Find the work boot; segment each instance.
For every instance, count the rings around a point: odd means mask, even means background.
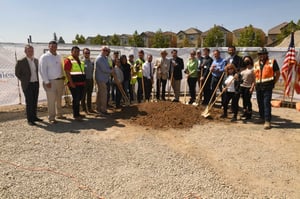
[[[271,129],[271,125],[270,122],[266,121],[264,124],[264,129],[266,130]]]

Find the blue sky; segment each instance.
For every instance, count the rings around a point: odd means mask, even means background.
[[[0,31],[0,42],[8,42],[23,43],[27,42],[28,35],[32,35],[33,42],[47,42],[53,38],[53,33],[63,37],[66,42],[71,42],[77,33],[87,36],[121,34],[131,34],[136,30],[140,33],[144,31],[156,31],[161,28],[164,31],[172,31],[176,33],[181,30],[185,30],[191,27],[195,27],[202,31],[206,31],[214,25],[222,25],[231,31],[235,29],[243,27],[250,24],[262,29],[266,32],[271,28],[285,21],[292,21],[297,22],[300,18],[300,0],[274,0],[270,1],[264,0],[156,0],[81,0],[0,0],[0,23],[2,27]]]

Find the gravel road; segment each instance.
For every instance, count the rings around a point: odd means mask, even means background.
[[[292,109],[281,108],[272,110],[275,116],[272,130],[267,131],[263,130],[263,126],[251,121],[247,123],[240,121],[234,124],[227,121],[210,122],[195,126],[190,129],[153,129],[132,124],[128,118],[118,118],[117,113],[106,118],[97,118],[88,115],[84,122],[75,122],[71,120],[60,120],[58,124],[50,125],[44,122],[35,127],[28,126],[24,118],[24,112],[7,113],[0,110],[1,121],[0,126],[0,198],[66,198],[147,199],[163,199],[237,198],[300,198],[300,120],[299,113]],[[43,120],[47,118],[42,114]],[[71,118],[70,114],[66,115]]]

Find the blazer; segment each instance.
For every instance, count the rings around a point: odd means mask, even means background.
[[[15,74],[17,78],[21,81],[21,86],[24,92],[26,90],[28,85],[30,81],[31,76],[31,72],[29,64],[26,57],[25,57],[22,59],[17,61],[15,68]],[[37,78],[39,82],[38,69],[38,59],[34,58],[34,62],[36,67],[37,77]]]

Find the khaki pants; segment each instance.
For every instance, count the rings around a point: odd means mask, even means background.
[[[62,97],[64,89],[64,80],[50,80],[51,86],[51,88],[46,87],[45,84],[43,86],[46,92],[48,107],[48,117],[50,121],[53,121],[55,118],[55,116],[62,116]]]
[[[97,106],[97,111],[100,112],[107,112],[107,87],[106,83],[102,82],[97,82],[98,89],[96,102]]]
[[[180,92],[181,80],[173,80],[172,82],[172,86],[174,91],[176,101],[177,100],[179,100],[180,94]]]

